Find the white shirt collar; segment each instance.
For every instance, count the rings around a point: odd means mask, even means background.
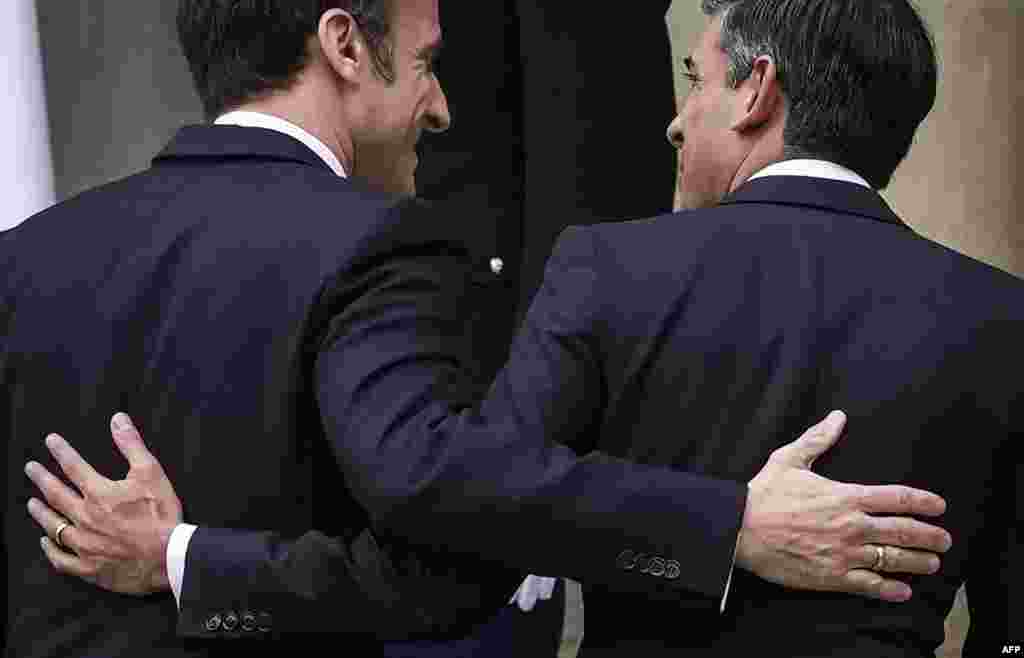
[[[332,151],[320,140],[300,127],[288,121],[275,116],[258,112],[244,111],[231,111],[217,118],[213,124],[218,125],[229,125],[267,129],[288,135],[299,141],[309,148],[321,158],[336,175],[343,178],[347,177],[344,167]]]
[[[848,168],[829,161],[813,159],[794,159],[774,163],[765,167],[751,176],[748,180],[769,176],[799,176],[814,177],[847,182],[857,184],[871,189],[871,185],[863,178]]]

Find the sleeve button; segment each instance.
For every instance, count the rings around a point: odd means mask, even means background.
[[[257,629],[261,632],[267,633],[272,630],[272,616],[266,612],[261,612],[256,618]]]
[[[222,624],[222,618],[220,614],[214,614],[208,618],[205,623],[205,627],[207,631],[214,632],[220,629]]]

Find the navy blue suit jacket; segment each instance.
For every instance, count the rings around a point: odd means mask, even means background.
[[[992,655],[1019,634],[1021,466],[1014,450],[1023,434],[1020,339],[1024,334],[1024,282],[918,236],[896,217],[876,192],[849,183],[798,177],[769,177],[748,182],[716,208],[633,222],[569,229],[557,243],[544,282],[488,404],[514,398],[518,422],[578,447],[695,473],[743,481],[753,477],[771,453],[829,409],[845,409],[850,421],[838,445],[818,461],[814,470],[836,480],[874,484],[901,483],[937,491],[950,505],[941,522],[955,537],[938,576],[910,578],[916,594],[908,604],[889,604],[846,595],[790,591],[737,570],[724,616],[700,598],[667,604],[585,583],[586,627],[583,655],[684,655],[739,655],[758,649],[785,656],[931,656],[944,637],[943,622],[960,584],[966,583],[972,621],[964,656]]]
[[[216,649],[208,638],[255,637],[312,629],[387,637],[460,635],[505,603],[524,571],[570,575],[615,587],[675,595],[687,589],[713,596],[721,592],[744,504],[745,487],[599,457],[581,458],[541,435],[528,436],[511,415],[496,426],[473,413],[463,321],[473,281],[468,258],[443,215],[368,193],[334,175],[313,153],[289,137],[261,129],[193,126],[182,131],[149,171],[66,201],[0,236],[0,374],[0,421],[8,438],[4,526],[9,594],[7,652],[20,656],[112,655],[126,651],[155,656],[204,655]],[[111,594],[54,572],[38,549],[38,529],[23,509],[33,490],[20,466],[33,458],[58,471],[41,444],[45,432],[62,431],[100,472],[118,475],[125,467],[108,434],[109,413],[117,409],[130,411],[185,502],[185,519],[202,524],[190,547],[180,619],[170,594],[138,599]],[[701,557],[665,575],[639,578],[616,567],[616,557],[628,546],[682,563],[684,554]],[[275,532],[250,532],[231,528],[271,528]],[[524,546],[522,536],[543,537]]]
[[[351,611],[338,629],[377,634],[431,633],[446,627],[440,605],[434,618],[421,615],[411,590],[398,602],[383,583],[391,560],[367,533],[367,516],[350,498],[325,440],[312,377],[314,362],[332,326],[327,291],[343,273],[369,267],[376,255],[400,251],[407,240],[421,250],[459,248],[439,245],[446,229],[419,216],[416,208],[366,191],[334,175],[314,153],[290,137],[266,130],[220,126],[185,128],[146,172],[89,192],[46,211],[0,237],[0,425],[7,440],[4,530],[7,558],[9,655],[23,656],[114,655],[122,651],[161,655],[192,655],[176,633],[177,612],[171,595],[138,599],[111,594],[54,572],[38,548],[39,529],[25,513],[24,502],[37,493],[20,469],[27,460],[38,460],[60,473],[41,442],[47,432],[62,432],[100,472],[113,476],[124,472],[124,461],[110,441],[107,418],[114,409],[130,411],[185,502],[187,518],[216,526],[267,527],[292,537],[314,527],[339,539],[316,563],[304,559],[305,544],[274,557],[303,565],[303,575],[286,583],[294,590],[332,585],[330,603]],[[222,616],[234,610],[239,635],[261,634],[240,629],[243,613],[252,612],[261,628],[276,626],[257,597],[247,605],[220,609]],[[309,619],[300,605],[279,613],[280,621]],[[519,574],[508,574],[498,589],[505,598]],[[453,287],[452,305],[460,302],[461,293]],[[474,608],[482,592],[469,595]],[[327,576],[316,570],[329,563]]]
[[[412,277],[402,258],[367,273],[368,294],[344,302],[338,329],[318,363],[322,410],[335,435],[353,440],[332,443],[346,464],[361,464],[373,482],[348,474],[368,507],[384,510],[379,527],[402,530],[420,544],[493,556],[544,573],[562,573],[586,583],[586,651],[649,655],[656,648],[719,656],[769,644],[790,656],[927,656],[943,641],[943,622],[959,586],[966,582],[973,619],[965,655],[983,655],[1009,641],[1020,604],[1011,596],[1019,573],[1020,467],[1011,450],[1020,433],[1021,384],[1005,377],[1022,366],[1017,340],[1024,332],[1024,285],[1017,279],[920,237],[900,221],[874,191],[847,183],[790,176],[749,181],[719,207],[641,221],[569,229],[559,240],[507,364],[480,405],[460,410],[426,393],[435,377],[451,369],[441,343],[443,282]],[[648,489],[628,496],[618,516],[599,512],[594,505],[630,486],[626,479],[600,477],[590,468],[620,458],[743,483],[754,476],[769,455],[833,407],[847,410],[851,420],[840,444],[817,462],[817,470],[830,478],[863,483],[902,483],[935,490],[951,504],[942,521],[956,539],[939,575],[910,579],[917,595],[909,604],[887,604],[853,596],[789,591],[737,570],[724,616],[717,605],[734,535],[720,532],[718,495],[701,489],[708,481],[690,479],[689,516],[665,507],[662,471],[651,471]],[[577,530],[536,530],[517,543],[497,531],[527,514],[558,520],[576,514]],[[259,562],[234,565],[237,591],[258,580]],[[513,500],[500,496],[487,463],[502,464],[501,484],[518,494]],[[680,544],[662,543],[657,526],[681,529]],[[492,524],[473,520],[480,508],[492,512]],[[202,559],[215,566],[216,546],[209,545]]]

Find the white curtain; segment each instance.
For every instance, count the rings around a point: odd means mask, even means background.
[[[11,229],[31,215],[53,204],[55,200],[53,176],[37,16],[34,0],[0,0],[0,80],[4,81],[0,93],[0,230]]]

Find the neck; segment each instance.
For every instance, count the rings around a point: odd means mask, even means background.
[[[235,111],[246,111],[267,114],[287,121],[301,128],[321,141],[338,159],[347,172],[353,172],[352,144],[351,133],[346,129],[345,122],[338,119],[338,113],[331,99],[318,97],[315,91],[308,86],[297,84],[286,92],[271,93],[262,98],[252,100],[231,109]]]
[[[760,152],[755,148],[741,163],[734,176],[729,188],[730,193],[734,191],[752,176],[766,167],[784,159],[781,150],[763,150]]]
[[[729,192],[731,193],[756,173],[768,166],[784,159],[784,137],[785,115],[777,115],[755,135],[751,137],[752,142],[750,149],[737,168],[730,185]]]

